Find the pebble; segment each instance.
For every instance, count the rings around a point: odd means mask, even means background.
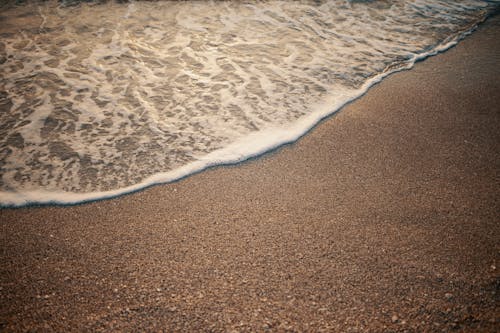
[[[447,300],[451,300],[453,298],[453,294],[449,293],[447,293],[446,292],[445,297]]]
[[[393,315],[391,318],[392,323],[396,323],[398,320],[399,319],[397,315]]]

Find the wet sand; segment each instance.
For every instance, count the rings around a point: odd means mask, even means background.
[[[441,332],[492,332],[500,330],[499,288],[500,242],[499,206],[500,80],[500,18],[496,16],[452,50],[417,64],[413,70],[394,74],[333,117],[326,120],[298,142],[261,157],[236,166],[214,168],[172,184],[159,186],[120,198],[70,207],[46,207],[0,210],[0,331],[216,331]]]

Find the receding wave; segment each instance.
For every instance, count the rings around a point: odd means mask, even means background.
[[[296,139],[326,116],[363,93],[373,84],[391,72],[411,67],[415,61],[451,46],[498,7],[499,1],[463,0],[459,1],[418,0],[400,1],[285,1],[192,1],[76,3],[52,1],[3,6],[0,15],[0,205],[54,202],[69,203],[108,197],[136,190],[155,183],[171,181],[213,165],[240,161]]]

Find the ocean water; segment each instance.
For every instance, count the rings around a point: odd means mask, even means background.
[[[48,202],[71,203],[108,197],[137,190],[152,184],[172,181],[214,165],[238,162],[299,138],[319,121],[363,93],[372,85],[394,71],[411,68],[414,62],[451,47],[500,6],[500,1],[463,0],[351,1],[346,0],[270,1],[189,1],[77,3],[51,1],[16,4],[10,2],[0,5],[0,205],[6,206]]]

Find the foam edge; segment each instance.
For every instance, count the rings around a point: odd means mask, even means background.
[[[338,112],[346,105],[361,97],[374,85],[378,83],[388,76],[397,72],[411,69],[417,62],[445,51],[454,46],[477,28],[479,24],[486,20],[488,16],[474,24],[471,28],[456,35],[438,45],[429,51],[414,55],[410,60],[401,67],[396,68],[385,71],[367,80],[359,89],[341,94],[332,95],[313,112],[290,125],[282,128],[270,128],[250,134],[221,149],[212,152],[195,161],[177,169],[152,175],[140,183],[131,186],[109,191],[82,193],[47,191],[42,190],[21,192],[14,192],[0,191],[0,208],[20,207],[34,205],[72,205],[113,198],[139,191],[155,185],[171,183],[215,166],[232,165],[260,156],[281,146],[295,142],[310,131],[324,119]]]

